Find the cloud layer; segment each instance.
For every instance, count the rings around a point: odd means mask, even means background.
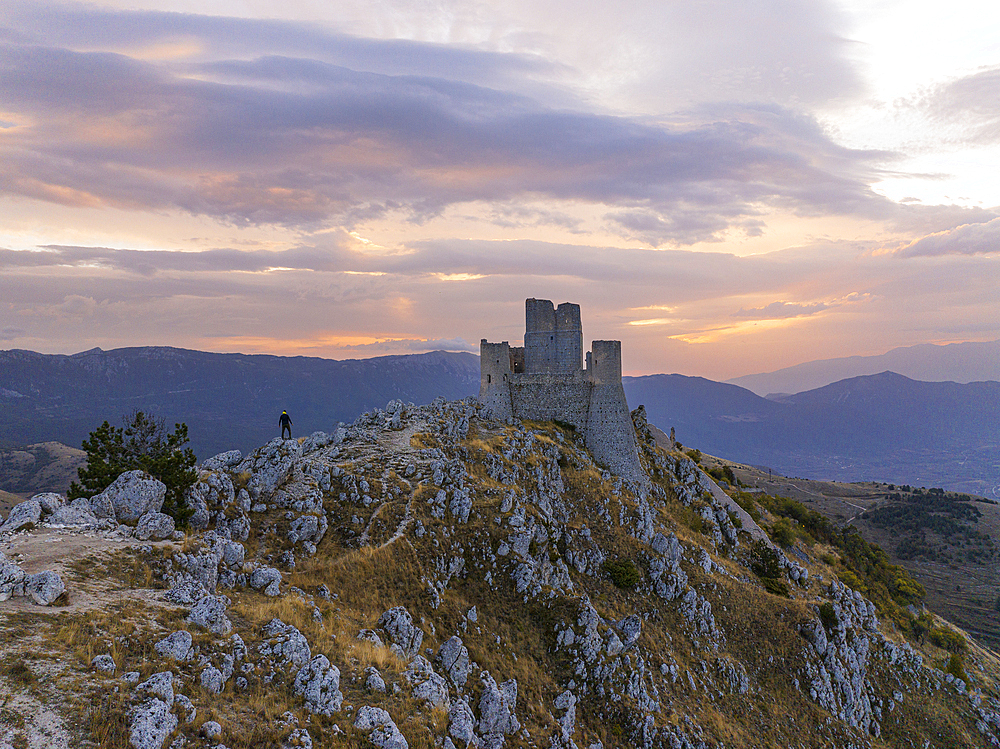
[[[581,302],[588,338],[622,338],[632,372],[680,371],[725,378],[815,358],[873,352],[918,342],[1000,337],[998,210],[890,200],[877,189],[882,179],[907,177],[899,168],[905,149],[848,148],[840,142],[827,114],[865,99],[869,89],[853,57],[849,22],[830,3],[649,3],[546,5],[509,0],[487,5],[445,0],[430,13],[424,4],[344,2],[333,22],[229,17],[222,1],[206,16],[179,4],[174,12],[0,0],[0,237],[0,341],[46,351],[158,343],[215,349],[353,356],[428,350],[476,350],[479,338],[520,340],[525,296]],[[950,143],[996,144],[998,69],[994,66],[936,82],[901,107],[956,133]]]
[[[557,66],[534,57],[411,42],[358,39],[294,24],[150,12],[114,12],[76,7],[43,7],[47,34],[36,28],[43,13],[15,5],[10,18],[17,25],[0,48],[0,92],[12,124],[3,135],[7,166],[0,193],[75,206],[113,206],[139,210],[181,210],[239,224],[277,224],[294,227],[349,226],[395,213],[420,222],[453,206],[482,201],[559,200],[591,205],[618,234],[655,246],[718,239],[728,228],[759,234],[762,211],[776,207],[796,213],[883,216],[894,209],[868,187],[884,154],[853,151],[835,145],[811,118],[776,104],[727,105],[669,124],[566,107],[574,96],[532,97],[538,75]],[[172,44],[185,39],[194,51],[180,59],[146,59],[141,50]]]

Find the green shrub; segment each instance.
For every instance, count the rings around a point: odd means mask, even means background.
[[[964,670],[964,657],[958,653],[953,653],[950,657],[944,671],[968,683],[969,680]]]
[[[700,463],[702,458],[702,454],[700,450],[696,449],[692,449],[685,452],[688,457],[696,463]]]
[[[774,542],[785,548],[791,547],[794,543],[795,539],[795,532],[790,522],[787,518],[779,518],[773,525],[770,530],[770,536]]]
[[[631,560],[627,559],[621,560],[608,560],[603,563],[602,569],[609,574],[611,580],[616,587],[626,590],[633,590],[640,581],[640,575],[639,571]]]
[[[965,637],[959,633],[945,627],[934,627],[928,633],[930,641],[936,646],[948,651],[956,654],[964,652],[968,646]]]
[[[734,496],[735,501],[747,512],[754,521],[759,523],[761,516],[759,509],[751,494],[743,492],[737,492]]]
[[[89,498],[106,490],[121,473],[132,470],[142,470],[162,482],[168,488],[161,512],[172,516],[179,526],[185,526],[193,512],[184,502],[184,493],[197,481],[196,457],[193,451],[185,446],[188,442],[187,424],[175,424],[175,430],[168,434],[163,420],[136,410],[125,419],[124,427],[113,427],[106,420],[81,444],[88,457],[86,465],[78,469],[79,483],[73,481],[67,494],[69,499]]]
[[[821,622],[826,630],[830,631],[838,626],[839,620],[834,605],[828,601],[819,606],[819,614]]]
[[[758,540],[748,548],[748,560],[750,569],[760,580],[766,591],[777,595],[788,596],[788,587],[784,580],[784,572],[777,552],[763,540]]]
[[[925,612],[916,617],[912,617],[909,623],[911,631],[917,639],[922,641],[923,637],[933,628],[933,621],[929,614]]]

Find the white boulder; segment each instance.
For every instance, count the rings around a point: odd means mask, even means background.
[[[167,488],[163,483],[141,470],[132,470],[121,474],[104,492],[91,498],[91,505],[95,514],[99,517],[110,517],[123,524],[134,525],[146,513],[161,511]]]
[[[299,670],[294,682],[294,693],[304,696],[306,703],[306,708],[312,713],[329,716],[340,710],[343,696],[339,690],[340,680],[340,672],[338,668],[330,663],[325,655],[320,654],[313,657],[309,663]]]
[[[38,524],[41,517],[42,509],[40,502],[36,499],[30,499],[15,505],[10,511],[6,520],[0,527],[0,534],[12,532]]]
[[[408,743],[386,711],[380,708],[369,706],[364,706],[359,709],[354,723],[355,727],[364,732],[369,732],[369,737],[373,744],[383,749],[408,749]]]

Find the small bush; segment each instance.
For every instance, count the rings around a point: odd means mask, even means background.
[[[929,640],[936,646],[955,654],[961,653],[965,651],[967,647],[967,643],[965,637],[959,633],[945,627],[935,627],[928,632]]]
[[[750,494],[743,492],[738,492],[733,496],[738,505],[747,512],[754,521],[759,523],[761,518],[760,510],[753,498]]]
[[[724,481],[733,486],[737,485],[735,475],[731,467],[727,465],[713,467],[707,470],[707,473],[717,481]]]
[[[950,657],[944,671],[968,683],[969,680],[964,670],[964,657],[958,653],[953,653]]]
[[[697,464],[701,462],[702,456],[701,450],[696,449],[692,449],[685,452],[686,455]]]
[[[865,594],[869,589],[852,570],[847,568],[837,569],[837,576],[843,584],[852,589]]]
[[[602,569],[609,574],[614,585],[620,589],[629,590],[634,589],[640,580],[640,573],[632,561],[628,559],[622,560],[609,560],[604,562]]]
[[[832,630],[838,626],[839,620],[832,602],[827,601],[820,605],[819,610],[819,614],[821,622],[827,631]]]
[[[36,676],[27,664],[22,660],[18,659],[9,661],[2,667],[3,675],[20,687],[28,687],[34,684],[37,680]]]
[[[783,581],[784,573],[777,552],[763,540],[757,540],[749,549],[749,565],[751,570],[760,580],[765,590],[776,595],[787,596],[788,592],[787,584]]]
[[[770,529],[770,535],[773,541],[784,548],[787,548],[793,545],[795,540],[795,532],[790,522],[787,518],[782,517],[777,520]]]

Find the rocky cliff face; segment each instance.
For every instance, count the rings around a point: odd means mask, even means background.
[[[422,408],[394,402],[331,434],[317,433],[302,441],[274,440],[245,457],[234,451],[209,459],[189,496],[194,530],[185,535],[153,524],[156,509],[124,492],[69,509],[54,499],[40,500],[6,523],[0,563],[22,587],[3,605],[0,746],[264,747],[559,747],[880,747],[1000,746],[995,657],[976,648],[966,663],[970,683],[936,669],[943,651],[908,644],[862,595],[837,581],[817,549],[799,549],[791,560],[690,459],[655,447],[640,411],[633,414],[648,484],[627,484],[595,463],[577,434],[549,423],[502,425],[482,420],[475,401],[438,402]],[[25,594],[27,582],[61,545],[74,553],[60,556],[53,570],[67,590],[46,609]],[[762,554],[772,561],[787,596],[768,593],[751,569]]]

